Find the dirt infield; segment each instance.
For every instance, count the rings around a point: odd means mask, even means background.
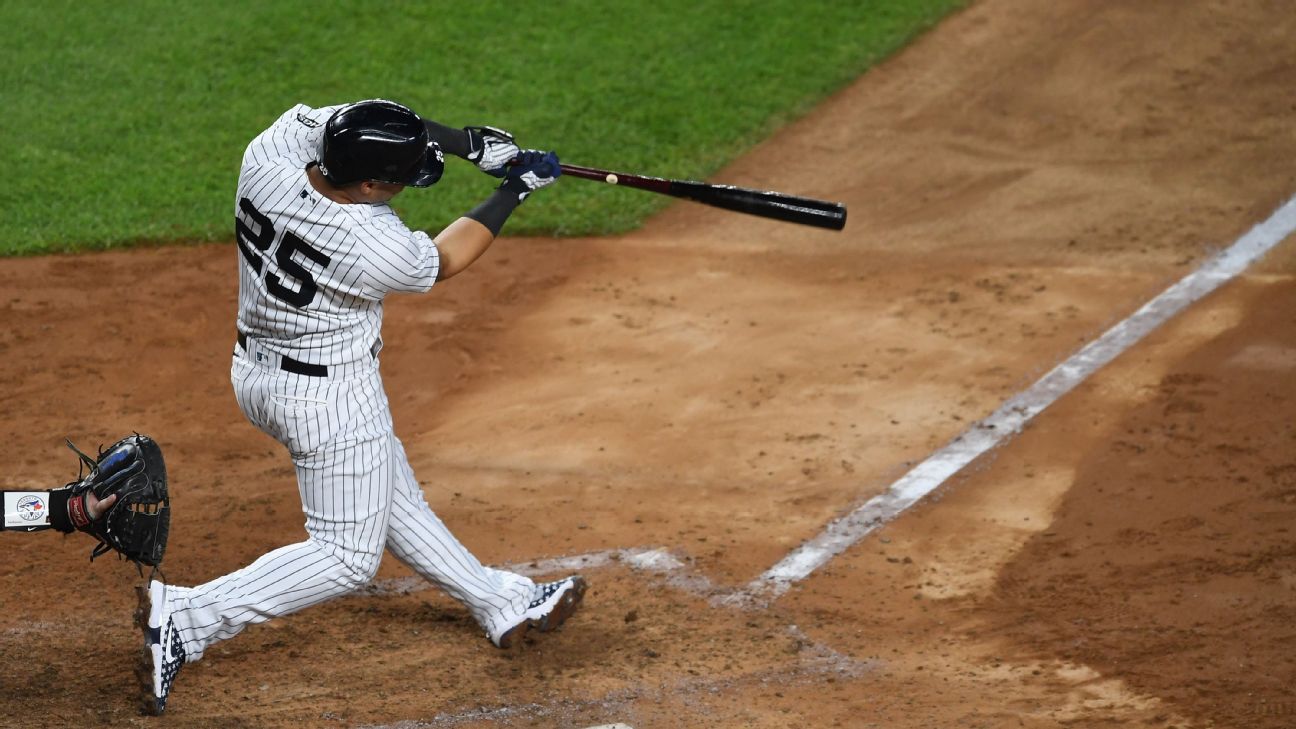
[[[673,555],[665,568],[622,552],[592,569],[586,606],[565,629],[504,653],[491,647],[461,608],[434,591],[413,589],[405,567],[386,559],[375,589],[248,630],[183,670],[163,719],[136,718],[131,698],[133,571],[117,563],[85,564],[87,538],[9,534],[0,578],[0,725],[337,726],[759,726],[1290,727],[1296,720],[1296,242],[1285,241],[1260,263],[1148,337],[928,498],[759,610],[716,606],[710,593],[743,585],[1184,275],[1296,194],[1295,17],[1283,3],[1264,0],[1139,2],[984,0],[958,15],[715,178],[845,201],[849,227],[837,235],[679,204],[631,236],[586,240],[503,239],[468,273],[422,296],[389,301],[383,367],[399,433],[435,510],[483,560],[503,564],[621,549]],[[238,258],[230,244],[0,261],[0,368],[9,486],[63,483],[76,468],[60,437],[93,445],[138,429],[166,448],[177,509],[165,574],[180,585],[206,581],[303,535],[299,500],[287,454],[241,418],[228,383]]]

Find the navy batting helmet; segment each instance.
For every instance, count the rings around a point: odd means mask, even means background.
[[[419,187],[428,187],[440,179],[443,169],[443,157],[437,144],[430,140],[425,124],[419,116],[407,107],[390,101],[375,99],[350,104],[335,112],[326,123],[319,166],[322,173],[333,185],[342,186],[363,181],[375,181]]]

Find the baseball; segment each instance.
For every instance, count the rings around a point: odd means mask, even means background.
[[[617,175],[610,173],[606,176],[606,183],[616,185],[618,181]]]

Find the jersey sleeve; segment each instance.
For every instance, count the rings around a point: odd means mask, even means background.
[[[375,217],[372,225],[365,229],[363,242],[369,264],[364,267],[364,290],[377,299],[391,292],[423,293],[429,290],[437,280],[440,265],[439,252],[433,239],[423,231],[411,230],[392,212]]]
[[[253,139],[246,149],[243,159],[243,167],[259,166],[276,161],[294,166],[303,167],[311,161],[317,161],[325,123],[342,105],[313,108],[299,103],[285,112],[267,129]]]

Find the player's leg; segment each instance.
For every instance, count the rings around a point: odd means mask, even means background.
[[[241,407],[253,422],[285,444],[292,453],[309,537],[306,541],[276,549],[242,569],[193,588],[166,587],[166,611],[171,614],[190,662],[198,659],[209,645],[239,633],[245,626],[297,611],[351,591],[369,582],[377,570],[386,541],[394,471],[400,466],[390,458],[390,426],[383,427],[383,414],[366,401],[374,391],[362,381],[325,383],[306,378],[288,379],[251,372],[258,382],[235,382]]]
[[[169,588],[166,598],[190,661],[197,660],[209,645],[236,635],[249,625],[286,615],[352,591],[370,582],[380,563],[390,504],[377,496],[392,481],[388,462],[369,458],[367,452],[387,445],[371,443],[338,451],[339,458],[354,456],[359,463],[379,461],[376,468],[355,476],[297,468],[309,539],[273,550],[242,569],[193,588]],[[346,511],[336,510],[344,504]]]
[[[144,692],[141,697],[146,713],[159,714],[164,710],[174,677],[184,663],[198,660],[212,643],[235,636],[249,625],[285,615],[341,595],[367,583],[378,570],[390,511],[390,462],[377,458],[377,467],[353,475],[345,469],[321,471],[305,467],[295,458],[310,539],[274,550],[247,567],[197,587],[180,588],[153,581],[142,595],[136,619],[146,638],[144,658],[136,669]],[[366,463],[376,449],[388,450],[387,442],[379,440],[337,450],[338,463]],[[340,505],[360,507],[338,511]],[[341,518],[327,518],[326,514],[345,515]],[[374,498],[385,491],[387,499]]]
[[[397,557],[466,605],[494,644],[502,648],[512,647],[532,628],[544,632],[559,628],[578,609],[586,590],[586,581],[578,575],[547,583],[537,584],[524,576],[484,566],[454,538],[429,507],[418,485],[399,440],[393,437],[392,459],[396,464],[392,514],[387,545]]]
[[[525,576],[485,566],[458,541],[431,509],[419,487],[399,439],[393,436],[391,440],[391,460],[394,478],[392,514],[388,532],[387,545],[394,555],[424,577],[464,604],[488,633],[492,627],[506,623],[525,610],[535,591],[534,582]]]

